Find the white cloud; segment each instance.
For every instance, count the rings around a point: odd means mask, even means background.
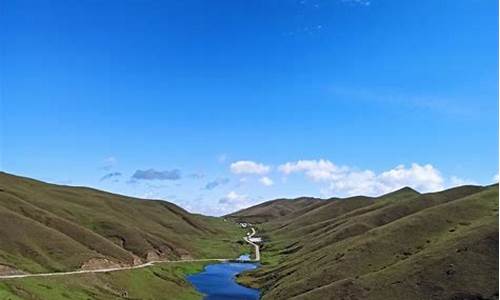
[[[261,183],[265,186],[272,186],[274,184],[273,180],[266,176],[265,176],[259,179],[260,184]]]
[[[373,171],[367,170],[365,171],[357,171],[347,172],[341,176],[331,181],[329,187],[325,193],[326,194],[341,196],[346,195],[350,196],[355,195],[373,195],[382,194],[386,191],[381,184],[377,180],[377,175]]]
[[[213,209],[214,214],[221,215],[232,212],[237,211],[255,204],[254,201],[245,194],[240,194],[234,191],[230,191],[229,193],[218,201],[219,206],[215,209]]]
[[[246,208],[267,200],[261,197],[256,197],[241,193],[234,190],[233,189],[218,200],[213,201],[209,199],[205,198],[201,194],[199,197],[189,201],[183,201],[179,199],[175,199],[175,203],[191,212],[205,214],[203,215],[217,216],[221,216]]]
[[[256,174],[261,175],[265,174],[269,172],[271,168],[270,167],[260,163],[258,163],[251,161],[239,161],[232,163],[230,166],[230,170],[235,174]]]
[[[302,172],[306,174],[306,176],[315,181],[329,181],[334,180],[341,177],[350,170],[349,168],[344,166],[338,166],[328,160],[321,159],[319,160],[300,160],[296,162],[289,162],[285,164],[279,166],[279,170],[286,175],[293,173],[298,173]]]
[[[278,167],[278,170],[287,175],[294,173],[304,172],[307,176],[315,181],[328,181],[333,179],[341,173],[347,171],[347,167],[340,167],[327,160],[319,159],[321,160],[300,160],[296,162],[288,162]]]
[[[493,183],[498,183],[499,181],[499,174],[497,174],[493,176]]]
[[[244,201],[247,199],[247,195],[238,194],[237,192],[233,191],[232,191],[228,193],[225,198],[223,198],[222,202],[227,201],[235,202],[240,201]]]
[[[409,186],[423,192],[434,191],[443,189],[443,179],[439,171],[430,164],[422,165],[415,163],[413,163],[410,168],[405,168],[405,165],[400,165],[393,169],[382,173],[378,176],[382,184],[389,188],[387,191],[393,190],[400,187]]]
[[[343,196],[360,195],[369,195],[374,196],[384,194],[403,187],[409,186],[422,192],[436,191],[443,189],[443,184],[444,180],[439,171],[430,164],[422,165],[414,163],[408,168],[403,165],[399,165],[392,169],[377,174],[373,171],[369,170],[358,170],[344,166],[338,166],[328,160],[301,160],[296,162],[289,162],[278,167],[278,170],[287,175],[293,173],[303,173],[312,180],[318,182],[325,182],[329,184],[327,189],[323,189],[324,194]]]
[[[449,187],[459,186],[464,185],[477,185],[479,184],[473,181],[474,180],[464,179],[456,176],[452,176],[449,181]]]

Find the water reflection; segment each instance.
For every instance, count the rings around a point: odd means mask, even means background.
[[[187,278],[196,288],[200,292],[206,295],[204,299],[207,300],[258,300],[260,295],[259,290],[245,287],[236,283],[235,276],[239,273],[257,268],[256,264],[248,262],[237,263],[233,262],[226,262],[222,263],[207,265],[202,272],[192,275]],[[250,259],[250,255],[241,255],[238,260],[249,261]]]

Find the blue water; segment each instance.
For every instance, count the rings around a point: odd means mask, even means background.
[[[245,261],[250,261],[250,255],[246,254],[245,255],[241,255],[238,259],[238,260]]]
[[[235,263],[225,262],[222,263],[207,265],[203,272],[188,276],[188,280],[195,286],[198,291],[206,295],[204,299],[207,300],[258,300],[260,295],[258,289],[253,289],[245,287],[236,283],[235,276],[243,271],[250,270],[257,268],[257,265],[252,263]]]

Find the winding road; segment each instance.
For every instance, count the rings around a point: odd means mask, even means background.
[[[256,233],[255,229],[252,226],[251,231],[252,229],[252,233],[246,237],[244,237],[244,240],[248,243],[254,246],[255,250],[255,257],[254,261],[260,261],[260,247],[259,245],[255,243],[250,241],[250,237],[251,239]]]
[[[152,266],[156,264],[165,263],[175,263],[196,262],[200,262],[213,261],[222,262],[229,261],[235,259],[221,258],[212,258],[210,259],[191,259],[179,260],[151,261],[140,265],[120,267],[99,269],[89,270],[81,270],[65,272],[44,273],[28,274],[2,275],[0,275],[0,280],[3,279],[27,278],[30,277],[42,277],[59,276],[80,274],[95,273],[100,273],[113,272],[127,270],[138,269]],[[247,242],[255,247],[256,257],[254,261],[260,261],[260,250],[258,245],[247,239],[250,238],[256,234],[255,228],[251,228],[252,232],[248,237],[242,238]]]

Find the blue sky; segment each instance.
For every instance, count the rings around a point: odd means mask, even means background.
[[[498,2],[493,0],[415,1],[348,0],[256,1],[3,1],[1,12],[1,103],[2,123],[1,170],[56,183],[88,186],[134,196],[169,200],[193,211],[217,215],[275,197],[376,195],[407,185],[426,192],[464,183],[490,184],[498,170]]]

